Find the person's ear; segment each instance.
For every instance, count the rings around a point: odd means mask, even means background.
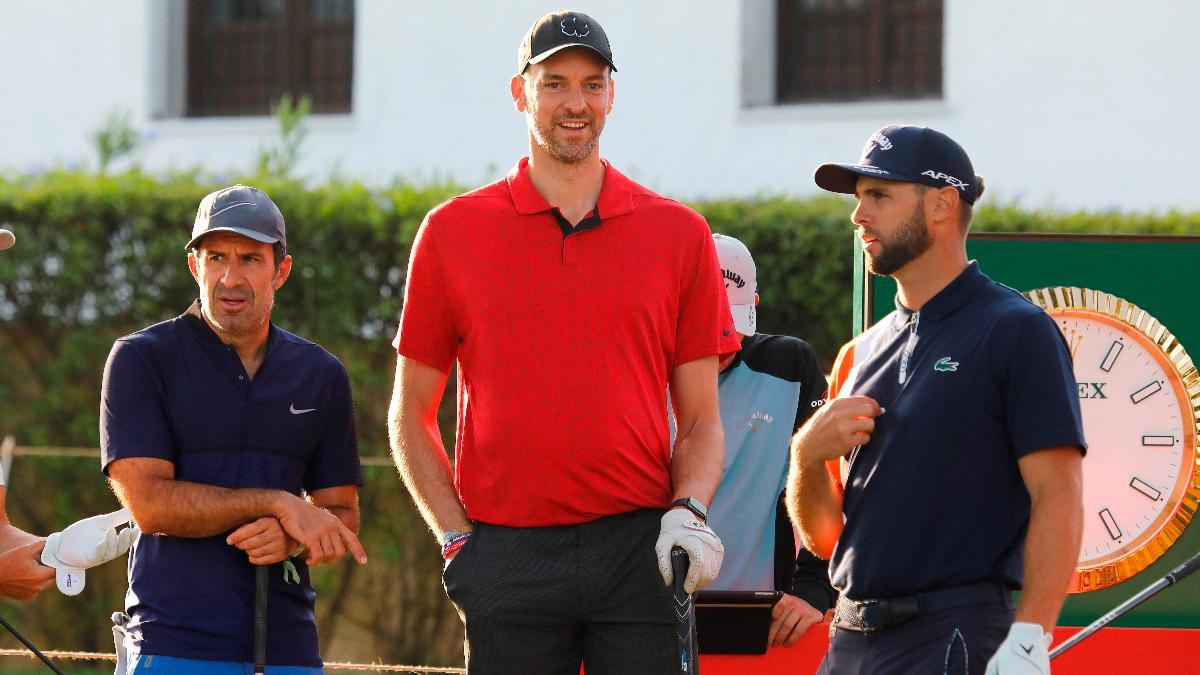
[[[277,268],[273,282],[275,290],[279,290],[284,284],[289,277],[292,266],[292,257],[288,254]]]
[[[510,82],[510,93],[513,100],[514,108],[519,112],[523,113],[527,111],[527,101],[525,91],[526,81],[524,77],[518,74],[513,76]]]

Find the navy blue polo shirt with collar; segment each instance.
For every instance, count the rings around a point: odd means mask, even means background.
[[[976,583],[993,583],[1021,588],[1023,550],[1031,503],[1018,468],[1018,460],[1029,453],[1056,446],[1086,448],[1069,350],[1051,317],[1014,290],[990,280],[973,262],[953,281],[915,313],[900,305],[839,355],[831,394],[872,396],[884,409],[869,443],[850,453],[843,501],[844,527],[831,559],[831,581],[847,597],[857,600],[906,596],[930,590]],[[838,373],[848,373],[839,384]]]
[[[362,484],[348,373],[336,357],[317,345],[271,325],[265,357],[252,380],[233,349],[221,341],[200,316],[198,301],[185,314],[116,340],[105,367],[101,404],[100,429],[103,471],[117,460],[136,457],[165,459],[174,465],[175,479],[230,488],[271,488],[298,494],[332,487]],[[143,534],[129,553],[127,602],[129,646],[143,654],[224,661],[252,662],[254,570],[245,553],[225,543],[226,532],[211,537],[195,538]],[[271,567],[268,610],[268,664],[321,666],[313,611],[315,596],[304,561],[294,559],[301,580],[286,584],[280,564]]]

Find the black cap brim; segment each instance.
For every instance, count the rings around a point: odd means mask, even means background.
[[[826,163],[819,166],[814,173],[814,180],[817,185],[827,191],[852,195],[856,193],[856,186],[858,177],[863,176],[898,182],[917,182],[912,178],[872,166],[855,164]]]
[[[185,250],[192,250],[201,239],[210,234],[218,232],[231,232],[251,239],[262,243],[273,244],[280,242],[278,238],[252,230],[232,227],[219,227],[207,230],[196,236],[185,246]]]
[[[610,58],[604,54],[601,50],[597,49],[591,45],[582,43],[571,43],[569,44],[559,45],[540,54],[532,58],[527,62],[526,67],[530,64],[536,64],[541,62],[559,52],[568,48],[578,47],[585,48],[591,51],[610,67],[613,72],[617,72],[617,69]]]

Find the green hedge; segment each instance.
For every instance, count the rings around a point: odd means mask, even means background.
[[[19,245],[0,255],[0,435],[13,434],[20,445],[96,446],[100,372],[113,339],[180,313],[196,294],[182,251],[200,198],[220,185],[211,177],[191,173],[162,177],[133,172],[106,177],[56,171],[44,175],[0,177],[0,225],[16,232]],[[279,204],[288,222],[295,265],[291,281],[279,292],[275,320],[282,326],[325,345],[345,362],[351,374],[363,453],[386,455],[385,418],[395,360],[390,344],[400,308],[408,248],[426,210],[461,189],[450,184],[417,186],[398,182],[380,189],[349,182],[308,187],[294,182],[257,183]],[[314,573],[322,597],[318,612],[327,657],[380,658],[388,662],[461,663],[458,621],[441,593],[437,552],[392,470],[369,469],[363,496],[364,539],[373,562],[361,570],[343,563]],[[761,330],[805,337],[827,364],[850,333],[852,229],[849,198],[825,197],[803,200],[766,196],[694,203],[715,231],[741,238],[754,253],[759,270]],[[93,461],[21,458],[10,486],[10,511],[17,523],[44,533],[114,505]],[[111,565],[91,575],[83,598],[66,599],[50,591],[32,605],[9,608],[40,645],[54,648],[109,649],[106,614],[119,605],[123,589],[120,566]],[[1026,211],[1013,206],[989,207],[985,202],[977,212],[976,229],[1009,231],[1200,233],[1198,214],[1047,213]],[[445,430],[453,430],[453,401],[447,401],[441,414]]]

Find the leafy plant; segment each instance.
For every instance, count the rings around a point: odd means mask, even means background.
[[[271,106],[271,112],[279,124],[280,137],[275,143],[259,150],[256,163],[257,173],[261,176],[284,178],[290,177],[299,160],[301,147],[308,136],[306,121],[311,111],[311,98],[306,95],[294,100],[291,94],[283,94],[277,102]]]
[[[102,175],[107,172],[109,166],[114,161],[131,154],[139,147],[141,136],[133,124],[132,115],[128,110],[120,109],[114,109],[108,116],[102,126],[91,135],[99,161],[99,171]]]

